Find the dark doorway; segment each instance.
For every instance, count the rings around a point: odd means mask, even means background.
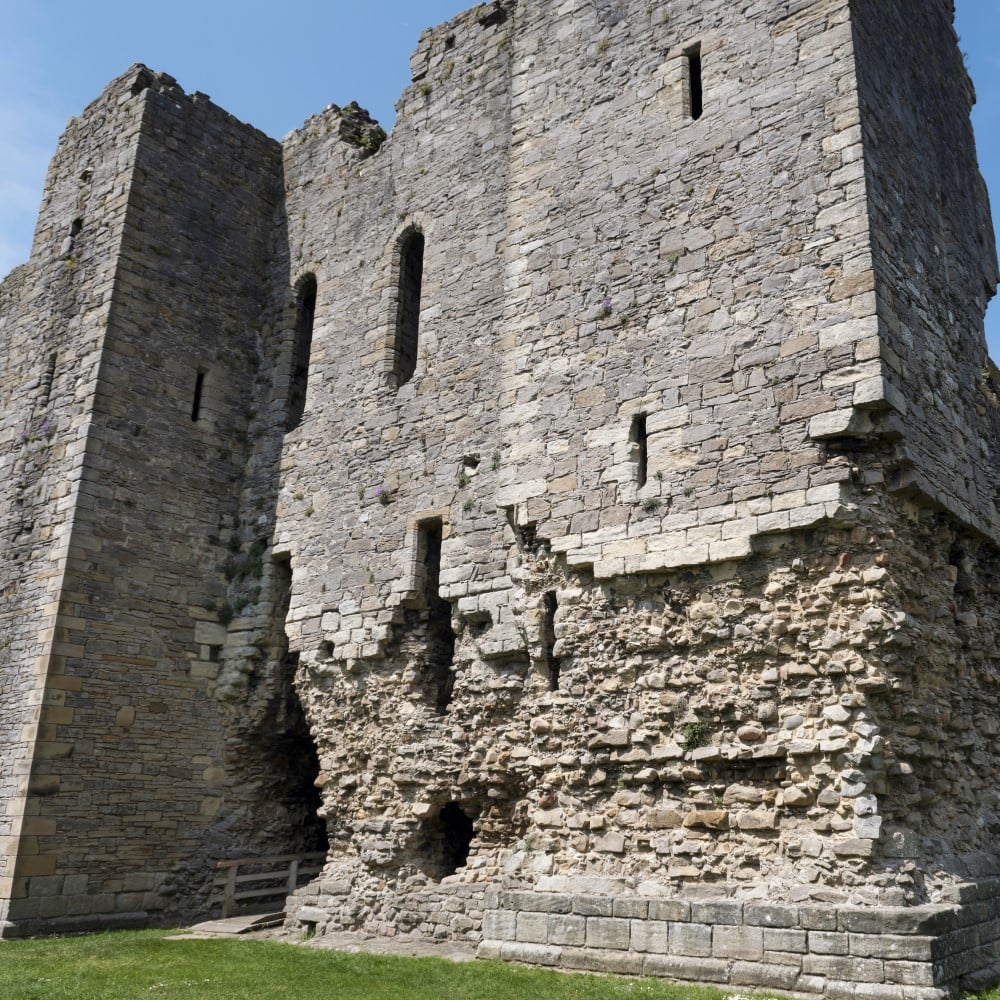
[[[441,553],[443,537],[443,526],[441,520],[427,522],[421,526],[421,546],[423,553],[424,581],[424,594],[427,610],[427,668],[430,673],[434,691],[435,708],[441,715],[446,711],[452,697],[455,679],[453,667],[456,637],[452,625],[451,604],[440,596]]]
[[[438,880],[452,875],[467,863],[474,832],[474,821],[457,802],[452,801],[442,807],[437,815],[424,824],[424,838],[420,851],[423,863],[420,867],[431,877]]]

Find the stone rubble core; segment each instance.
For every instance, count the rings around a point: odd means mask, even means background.
[[[326,851],[324,873],[287,897],[287,926],[478,944],[481,956],[843,996],[933,998],[998,980],[998,707],[1000,374],[986,355],[982,317],[998,281],[993,229],[968,115],[975,98],[956,43],[951,0],[785,0],[779,3],[497,0],[422,34],[390,136],[356,103],[332,105],[277,143],[147,67],[134,66],[69,125],[51,166],[30,261],[0,284],[4,577],[0,622],[0,927],[5,935],[192,919],[219,904],[216,861]]]

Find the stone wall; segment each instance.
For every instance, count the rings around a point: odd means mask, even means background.
[[[919,492],[995,541],[1000,539],[997,472],[1000,449],[996,380],[981,333],[982,317],[997,285],[997,259],[988,196],[978,167],[970,114],[975,97],[952,26],[953,6],[945,1],[907,6],[863,0],[851,5],[862,107],[861,132],[869,200],[886,402],[892,404],[891,432],[900,436],[889,474],[893,488]],[[909,44],[886,47],[885,38],[908,37]]]
[[[209,907],[213,860],[233,854],[274,854],[321,843],[303,786],[311,780],[300,714],[280,652],[268,658],[266,642],[253,650],[258,689],[233,712],[213,694],[232,611],[230,583],[243,582],[243,601],[287,601],[287,595],[261,594],[260,525],[250,538],[238,515],[255,397],[266,286],[257,278],[269,260],[280,184],[279,146],[216,108],[202,95],[185,95],[171,78],[134,66],[74,128],[98,143],[105,139],[101,116],[110,105],[133,124],[112,126],[131,142],[128,160],[69,138],[75,176],[117,168],[118,244],[102,256],[115,265],[106,289],[88,280],[89,256],[57,259],[104,310],[92,344],[92,379],[77,390],[88,420],[75,461],[79,485],[68,508],[73,520],[52,605],[55,633],[37,701],[41,706],[21,837],[9,916],[19,934],[34,928],[148,920],[153,913],[200,914]],[[84,256],[90,236],[116,219],[95,209],[70,242]],[[49,417],[47,430],[30,428],[45,446],[74,435],[71,423]],[[63,344],[79,349],[84,339],[56,328],[49,333],[61,365],[70,363]]]
[[[900,476],[900,436],[921,434],[896,418],[917,389],[888,377],[884,303],[890,284],[876,208],[881,179],[878,122],[861,123],[875,90],[867,65],[874,13],[864,5],[801,3],[747,17],[727,4],[697,4],[664,13],[640,4],[560,8],[521,4],[489,29],[508,38],[478,73],[486,84],[511,73],[502,246],[503,303],[491,341],[484,342],[477,301],[455,294],[470,279],[469,254],[427,263],[418,369],[405,388],[375,380],[385,357],[355,350],[335,304],[318,337],[322,373],[300,430],[302,441],[330,440],[341,418],[355,433],[323,448],[339,475],[316,466],[314,445],[286,453],[277,535],[293,549],[293,643],[300,650],[299,686],[317,743],[331,854],[323,880],[291,903],[292,923],[477,937],[488,886],[531,890],[552,874],[625,878],[629,894],[882,908],[933,905],[966,880],[997,874],[992,799],[980,776],[992,773],[994,588],[979,519]],[[408,111],[451,99],[450,46],[464,44],[467,18],[424,36],[399,126],[360,178],[388,169],[405,205],[462,188],[451,147],[427,146],[418,181],[382,159],[408,141],[424,150]],[[398,282],[390,230],[371,282],[350,291],[351,325],[370,328]],[[432,610],[437,596],[451,603],[455,653],[443,678]],[[425,524],[442,524],[440,586],[427,592]],[[479,363],[484,346],[498,420],[484,427]],[[700,53],[705,113],[690,115],[691,53]],[[981,306],[971,295],[962,324],[970,343],[981,340]],[[440,895],[462,886],[466,920],[451,924]],[[947,99],[968,115],[964,76],[951,75]],[[957,171],[974,159],[969,134],[955,135]],[[926,473],[945,490],[956,471],[926,464]],[[995,404],[985,396],[972,426],[989,427]],[[428,250],[448,233],[430,208],[420,226],[437,228]],[[950,793],[936,768],[946,763],[962,780]],[[944,18],[944,5],[927,2],[920,17]],[[990,292],[989,262],[971,279]],[[461,858],[462,815],[473,831]],[[364,343],[383,344],[385,320]],[[400,209],[398,234],[416,217]],[[496,209],[481,195],[476,213]]]
[[[483,954],[668,974],[840,994],[851,972],[878,994],[932,996],[989,964],[997,858],[995,640],[1000,614],[990,468],[999,408],[982,343],[982,310],[996,280],[983,190],[932,203],[931,193],[975,174],[967,89],[943,0],[908,5],[812,0],[736,8],[726,0],[659,8],[642,0],[557,5],[508,0],[480,6],[421,36],[390,137],[358,105],[330,106],[278,145],[166,77],[137,66],[71,129],[47,195],[68,237],[44,213],[32,262],[2,285],[0,323],[14,345],[6,378],[26,414],[46,380],[30,373],[37,330],[47,331],[61,277],[104,310],[66,336],[87,353],[72,422],[77,450],[49,451],[50,428],[29,430],[26,462],[51,453],[81,481],[57,506],[38,491],[39,533],[22,558],[44,564],[55,538],[61,577],[24,573],[9,606],[43,608],[38,642],[13,629],[2,692],[13,754],[40,785],[3,814],[25,877],[12,887],[20,930],[42,920],[172,919],[207,907],[213,858],[330,844],[324,875],[289,899],[289,924],[483,940]],[[92,141],[114,151],[85,173],[109,178],[102,257],[88,258],[89,211],[71,209]],[[918,157],[916,115],[935,91],[938,160]],[[549,891],[566,879],[610,880],[603,892]],[[19,725],[46,690],[38,734]],[[2,526],[16,539],[20,514],[10,500]],[[115,843],[114,856],[87,857],[96,840]],[[18,416],[3,423],[13,463]],[[903,16],[930,41],[912,49]],[[938,353],[945,315],[958,332]],[[36,685],[30,663],[52,656]]]
[[[649,898],[618,892],[608,884],[575,885],[571,879],[550,879],[563,891],[494,891],[487,895],[479,957],[590,971],[663,977],[732,986],[772,989],[840,998],[864,996],[901,1000],[931,1000],[964,989],[975,989],[985,980],[981,971],[994,965],[1000,929],[996,884],[985,885],[959,902],[902,909],[871,909]]]
[[[10,274],[0,286],[0,380],[6,401],[0,424],[0,511],[3,639],[0,643],[0,878],[0,927],[12,896],[24,897],[28,878],[46,878],[53,873],[53,857],[40,846],[39,837],[51,833],[51,823],[39,816],[39,798],[54,790],[50,779],[35,772],[34,764],[66,753],[59,728],[73,712],[65,706],[79,688],[79,679],[65,676],[62,665],[68,652],[66,631],[56,619],[68,559],[99,368],[103,330],[107,323],[124,224],[127,180],[132,169],[141,114],[135,102],[119,102],[119,95],[132,84],[127,74],[69,124],[49,169],[30,262]]]

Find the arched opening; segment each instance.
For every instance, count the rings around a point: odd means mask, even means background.
[[[402,236],[399,254],[399,278],[395,329],[393,370],[397,388],[407,383],[412,377],[416,367],[418,352],[418,339],[425,243],[423,234],[412,227]]]
[[[467,863],[474,834],[474,821],[457,802],[452,801],[442,807],[438,814],[425,822],[423,830],[424,838],[421,850],[424,862],[421,866],[430,877],[440,879],[452,875]]]
[[[299,282],[297,299],[293,364],[289,389],[286,428],[292,430],[299,426],[304,412],[317,297],[317,282],[314,275],[308,274]]]

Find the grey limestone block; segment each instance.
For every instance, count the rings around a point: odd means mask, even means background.
[[[591,916],[587,918],[586,932],[586,941],[587,947],[602,949],[621,950],[627,950],[630,945],[630,920],[622,918],[613,918],[597,916]]]

